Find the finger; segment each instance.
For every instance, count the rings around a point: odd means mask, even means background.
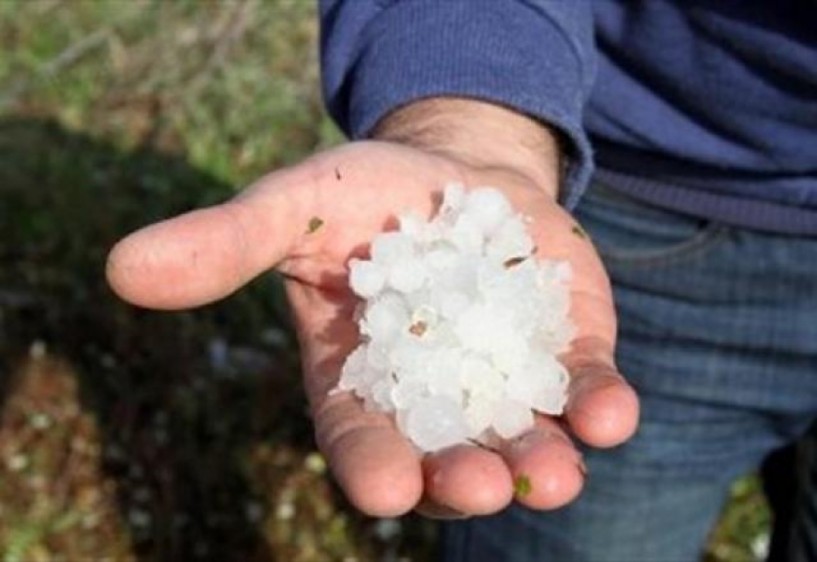
[[[333,295],[290,281],[287,286],[299,333],[306,377],[306,388],[315,413],[315,423],[319,446],[327,457],[333,472],[350,501],[366,513],[383,516],[402,513],[416,505],[425,491],[421,512],[435,517],[494,513],[505,507],[512,499],[512,481],[503,460],[497,454],[473,447],[458,447],[427,456],[420,467],[420,456],[386,415],[365,412],[359,401],[349,394],[331,394],[330,390],[336,383],[345,350],[351,349],[357,342],[357,331],[351,319],[355,301],[340,294]]]
[[[499,455],[488,450],[469,445],[463,445],[429,455],[424,459],[423,466],[427,505],[432,505],[442,513],[451,512],[469,516],[490,514],[501,510],[509,504],[513,496],[512,479],[507,467]]]
[[[385,415],[364,412],[358,400],[348,394],[332,396],[316,413],[315,422],[317,440],[320,448],[327,457],[333,474],[350,502],[367,515],[378,517],[393,517],[401,515],[413,509],[419,501],[423,490],[423,482],[419,455]]]
[[[240,196],[222,205],[195,211],[143,228],[120,241],[109,254],[106,273],[111,287],[122,297],[136,304],[156,309],[178,309],[207,303],[226,296],[262,272],[274,266],[290,253],[300,238],[307,232],[309,220],[303,197],[295,197],[294,192],[312,180],[298,168],[269,175]]]
[[[564,360],[571,375],[568,400],[564,414],[570,428],[576,436],[589,445],[597,447],[611,447],[626,441],[634,434],[638,424],[639,412],[639,405],[636,393],[615,368],[610,347],[600,339],[582,338],[574,342],[572,350]]]
[[[567,504],[576,498],[582,488],[584,479],[584,467],[581,456],[564,433],[551,418],[538,418],[536,427],[518,438],[505,443],[502,448],[502,453],[512,474],[515,499],[527,507],[541,510],[554,509]]]
[[[590,241],[571,218],[564,222],[566,229],[561,246],[543,245],[543,249],[556,257],[570,260],[574,274],[571,283],[571,304],[570,315],[577,329],[577,334],[570,347],[570,351],[561,357],[571,376],[568,401],[564,414],[570,429],[577,437],[591,446],[608,447],[617,445],[628,439],[636,431],[639,409],[637,396],[615,367],[613,352],[616,339],[616,314],[608,276]]]
[[[469,515],[440,504],[424,496],[414,510],[415,512],[427,518],[441,520],[450,520],[467,519]]]
[[[334,391],[345,357],[359,341],[353,313],[356,303],[348,289],[345,293],[330,293],[288,279],[286,286],[293,312],[300,345],[305,387],[311,408],[318,447],[326,457],[332,472],[350,502],[363,512],[376,517],[393,517],[410,511],[419,501],[424,488],[419,453],[398,431],[388,414],[366,412],[360,400],[350,393]]]

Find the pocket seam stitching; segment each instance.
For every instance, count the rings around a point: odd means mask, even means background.
[[[699,232],[691,238],[672,247],[653,250],[634,251],[630,252],[626,251],[621,252],[614,250],[607,250],[598,246],[599,253],[603,260],[634,267],[639,267],[663,264],[669,263],[683,259],[707,250],[725,238],[731,229],[727,226],[717,223],[710,223]]]

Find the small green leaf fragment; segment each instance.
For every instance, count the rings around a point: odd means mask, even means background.
[[[321,218],[315,216],[310,219],[308,226],[307,233],[311,234],[315,232],[323,226],[324,222]]]
[[[523,498],[530,494],[532,490],[532,484],[529,477],[523,474],[516,477],[514,481],[514,491],[516,497]]]
[[[572,232],[579,237],[583,239],[585,239],[589,238],[588,234],[586,232],[582,227],[577,224],[574,224],[572,228]]]

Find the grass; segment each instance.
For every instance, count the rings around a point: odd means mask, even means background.
[[[79,560],[290,560],[298,562],[349,560],[430,560],[435,527],[410,516],[395,524],[367,519],[352,511],[328,479],[323,461],[315,450],[299,384],[297,355],[279,279],[269,274],[225,302],[196,311],[173,314],[152,313],[128,307],[111,296],[102,276],[106,251],[117,238],[140,225],[225,198],[262,173],[342,140],[323,111],[319,94],[314,6],[307,0],[228,1],[0,0],[0,320],[0,370],[4,400],[0,422],[0,561]],[[753,560],[770,521],[755,480],[742,481],[706,556],[711,562]]]

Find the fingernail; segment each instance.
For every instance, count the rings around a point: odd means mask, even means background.
[[[416,506],[414,510],[421,515],[435,519],[452,520],[469,518],[469,515],[440,503],[424,499]]]
[[[583,478],[587,479],[589,475],[589,471],[587,466],[582,457],[579,457],[578,461],[577,462],[577,467],[580,473],[582,474]]]
[[[547,441],[556,440],[565,443],[570,444],[569,440],[557,432],[545,429],[535,429],[515,440],[511,445],[513,452],[517,454],[524,453],[532,448],[536,447]]]

